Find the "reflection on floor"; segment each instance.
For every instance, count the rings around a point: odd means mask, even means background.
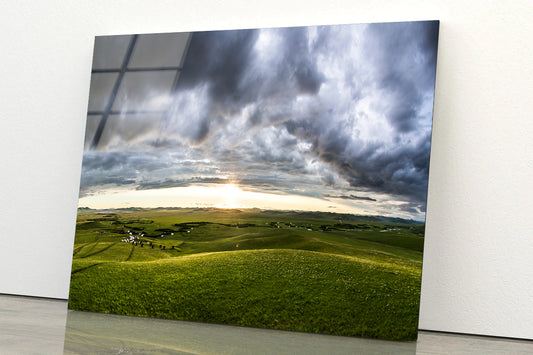
[[[0,353],[5,354],[223,354],[510,354],[533,354],[533,342],[517,340],[437,333],[420,331],[418,342],[400,342],[322,335],[231,326],[101,314],[67,310],[66,301],[4,295],[0,295]]]
[[[404,343],[344,337],[317,335],[305,333],[281,331],[188,322],[179,322],[166,320],[108,315],[74,311],[69,311],[67,317],[67,329],[65,339],[65,354],[89,353],[92,351],[103,352],[110,349],[118,353],[181,354],[319,354],[337,353],[341,354],[358,353],[384,354],[392,352],[400,354],[415,354],[416,343]]]

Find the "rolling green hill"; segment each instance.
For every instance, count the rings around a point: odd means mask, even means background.
[[[416,339],[423,240],[423,225],[403,220],[398,223],[382,218],[354,217],[350,220],[345,216],[331,213],[247,210],[191,209],[133,209],[110,211],[83,210],[79,212],[75,240],[69,305],[70,309],[271,328],[368,337],[409,340]]]

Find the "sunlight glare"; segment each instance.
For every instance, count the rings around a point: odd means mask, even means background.
[[[216,190],[216,194],[223,201],[215,206],[221,208],[238,208],[243,207],[238,204],[239,195],[241,195],[243,191],[239,189],[237,185],[230,183],[231,184],[226,184],[219,186]]]

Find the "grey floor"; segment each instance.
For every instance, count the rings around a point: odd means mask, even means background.
[[[100,314],[67,310],[67,301],[5,295],[0,295],[0,354],[222,354],[490,354],[533,354],[533,341],[515,340],[420,331],[418,342],[398,342],[323,335],[197,323]]]

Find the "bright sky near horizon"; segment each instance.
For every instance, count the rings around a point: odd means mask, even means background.
[[[295,210],[326,211],[343,213],[368,214],[363,210],[322,199],[306,196],[283,194],[265,193],[249,191],[244,191],[234,184],[220,184],[213,186],[201,186],[179,187],[150,190],[124,190],[108,191],[101,195],[91,195],[80,199],[80,207],[88,207],[96,209],[139,207],[147,208],[166,207],[205,207],[228,208],[257,208],[271,210]]]

